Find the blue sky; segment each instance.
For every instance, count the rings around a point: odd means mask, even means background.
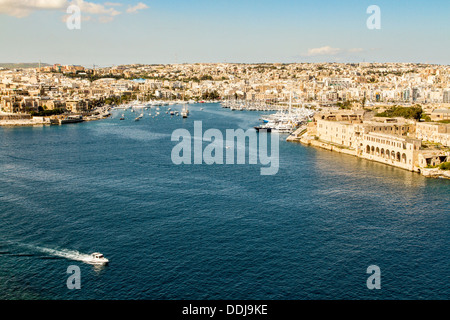
[[[42,1],[22,1],[24,8],[9,0],[0,0],[0,62],[32,62],[40,60],[49,63],[92,65],[104,66],[131,63],[242,62],[246,63],[257,62],[412,62],[450,64],[450,0],[411,1],[319,0],[314,1],[288,0],[269,1],[265,0],[184,0],[91,1],[73,0],[81,9],[81,30],[69,30],[64,21],[65,11],[71,0],[50,0],[41,8]],[[370,15],[365,12],[370,5],[378,5],[381,10],[381,30],[369,30],[365,24]]]

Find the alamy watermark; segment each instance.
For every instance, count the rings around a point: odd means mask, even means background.
[[[67,288],[71,290],[76,289],[81,289],[81,272],[79,267],[75,265],[70,265],[67,269],[67,274],[70,274],[66,282]]]
[[[366,25],[368,29],[372,30],[377,29],[377,30],[381,29],[381,10],[379,6],[375,5],[371,5],[367,8],[366,12],[367,14],[371,14],[368,18],[366,22]]]
[[[366,282],[367,288],[371,290],[376,289],[381,289],[381,272],[380,268],[376,265],[370,265],[367,269],[366,273],[371,274],[367,280]]]
[[[209,165],[216,164],[246,164],[247,145],[248,147],[248,164],[258,164],[258,160],[261,165],[265,166],[260,169],[260,175],[274,175],[278,173],[279,167],[279,136],[277,132],[272,132],[269,136],[265,130],[260,130],[259,134],[253,129],[249,129],[245,131],[242,129],[226,129],[225,140],[222,132],[218,129],[209,129],[203,132],[201,121],[194,121],[194,130],[193,137],[187,129],[177,129],[172,133],[171,140],[180,142],[173,147],[171,154],[172,162],[177,165],[182,164],[205,164]],[[203,141],[211,142],[203,149]],[[268,141],[270,135],[270,156],[268,150]]]
[[[81,10],[79,6],[75,5],[71,5],[67,8],[66,13],[70,15],[68,17],[67,15],[66,24],[67,28],[70,30],[79,29],[77,30],[81,29]]]

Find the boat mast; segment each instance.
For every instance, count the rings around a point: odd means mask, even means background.
[[[290,95],[289,108],[289,115],[291,115],[291,111],[292,101],[292,91],[290,91]]]

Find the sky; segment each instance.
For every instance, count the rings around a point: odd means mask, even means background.
[[[237,62],[241,63],[344,62],[410,62],[417,63],[450,64],[450,0],[369,0],[317,0],[313,1],[291,0],[130,0],[90,1],[74,0],[0,0],[0,62],[38,62],[83,65],[89,67],[139,63],[148,64]],[[80,29],[69,28],[68,23],[73,22],[73,11],[66,13],[70,5],[80,9]],[[367,25],[368,20],[379,23],[379,29],[370,29]],[[379,17],[374,11],[366,11],[371,4],[379,7]]]

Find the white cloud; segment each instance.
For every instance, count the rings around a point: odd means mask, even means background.
[[[360,53],[365,51],[364,49],[360,48],[351,48],[353,49],[349,49],[348,52],[351,53]]]
[[[117,16],[121,14],[122,12],[118,10],[123,4],[119,2],[113,2],[95,3],[90,1],[78,0],[0,0],[0,14],[4,14],[19,18],[24,18],[36,11],[59,11],[65,14],[61,19],[65,22],[67,18],[66,11],[69,6],[74,5],[80,7],[81,17],[83,21],[95,20],[104,23],[110,22]],[[129,13],[136,13],[141,10],[149,8],[146,4],[140,2],[134,6],[129,6],[126,12]]]
[[[147,5],[141,2],[140,1],[137,5],[130,7],[125,11],[128,13],[136,13],[140,10],[146,9],[149,8]]]
[[[19,18],[26,17],[34,11],[39,10],[60,10],[68,7],[68,0],[0,0],[0,14],[2,13]]]
[[[342,49],[337,48],[333,48],[329,46],[324,46],[324,47],[308,49],[308,51],[307,56],[311,56],[330,55],[334,55],[338,54],[342,52]]]
[[[120,12],[113,8],[109,8],[104,5],[86,1],[82,0],[74,0],[70,3],[79,7],[80,7],[81,13],[84,14],[105,15],[113,17],[118,15],[122,12]]]
[[[81,16],[81,21],[93,21],[93,20],[92,16],[82,15]],[[64,15],[61,17],[61,21],[65,23],[67,22],[67,20],[71,15],[67,14],[69,15]]]
[[[366,51],[362,48],[354,48],[348,49],[334,48],[330,46],[324,46],[324,47],[308,49],[306,56],[312,57],[315,56],[336,56],[345,54],[360,53],[364,52]]]
[[[51,10],[60,11],[65,13],[67,9],[71,4],[79,7],[81,12],[82,18],[84,21],[91,20],[91,16],[99,16],[99,22],[108,22],[121,13],[121,12],[114,8],[122,4],[119,3],[108,3],[102,4],[81,0],[70,0],[72,1],[64,0],[0,0],[0,14],[5,14],[19,18],[23,18],[28,16],[35,11],[42,10]],[[65,20],[66,16],[62,18]]]

